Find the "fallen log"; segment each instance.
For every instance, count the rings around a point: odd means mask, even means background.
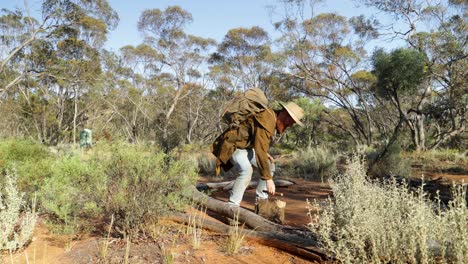
[[[330,258],[323,252],[323,251],[316,247],[312,246],[305,246],[285,239],[279,235],[274,233],[257,231],[253,230],[248,230],[243,234],[248,238],[253,239],[262,244],[268,246],[273,247],[303,258],[307,260],[312,260],[319,263],[323,263]],[[228,234],[231,227],[225,224],[206,219],[205,218],[202,228],[215,232],[223,234]],[[167,218],[171,220],[183,224],[190,225],[191,217],[187,214],[178,213]]]
[[[332,259],[319,249],[316,237],[310,230],[300,229],[282,225],[272,222],[250,211],[239,206],[232,206],[225,202],[210,197],[199,191],[193,186],[186,194],[185,196],[197,203],[206,207],[206,209],[228,218],[235,219],[245,224],[248,228],[253,229],[248,231],[254,237],[261,239],[262,242],[267,243],[271,246],[317,261],[321,262]],[[214,222],[204,226],[217,226],[217,232],[227,233],[229,226],[219,223]]]
[[[229,181],[210,183],[198,183],[196,187],[196,188],[201,191],[211,189],[216,189],[223,188],[223,190],[231,190],[233,187],[235,181],[233,180],[234,181]],[[278,187],[287,187],[292,185],[296,183],[286,180],[276,179],[278,180],[274,180],[275,186]],[[258,181],[251,181],[248,186],[247,188],[254,188],[258,185]]]
[[[204,194],[193,187],[191,191],[186,194],[186,197],[196,202],[205,206],[209,210],[227,218],[236,219],[240,222],[244,223],[250,229],[260,232],[267,232],[286,241],[297,243],[304,246],[308,246],[317,247],[317,241],[315,235],[308,230],[300,229],[282,225],[272,222],[258,215],[251,211],[238,206],[230,205],[228,203],[210,197]]]

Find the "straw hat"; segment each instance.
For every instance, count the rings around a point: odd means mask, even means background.
[[[283,108],[287,110],[288,113],[298,125],[303,126],[305,125],[299,120],[304,116],[304,110],[296,104],[293,102],[289,102],[285,104],[281,103],[280,103],[283,107]]]

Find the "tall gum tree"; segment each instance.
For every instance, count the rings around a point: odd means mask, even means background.
[[[217,78],[225,80],[223,88],[233,91],[244,91],[249,88],[256,87],[260,88],[266,92],[267,96],[271,93],[270,89],[272,88],[269,79],[278,69],[283,68],[284,64],[281,57],[276,54],[272,51],[270,38],[267,32],[263,28],[256,26],[249,28],[238,28],[230,29],[224,37],[223,41],[217,46],[216,52],[212,54],[210,60],[212,73],[218,73]]]
[[[71,133],[68,137],[76,141],[76,130],[80,121],[79,117],[84,116],[80,106],[86,105],[86,101],[91,85],[99,75],[98,50],[105,40],[107,32],[117,24],[118,16],[105,0],[65,0],[61,1],[51,0],[43,0],[40,19],[36,19],[30,15],[29,10],[17,10],[13,17],[11,11],[5,11],[0,20],[2,24],[1,29],[7,33],[12,26],[20,28],[13,34],[6,34],[0,41],[0,45],[7,47],[7,52],[2,54],[0,70],[2,87],[0,91],[2,103],[8,100],[15,100],[17,94],[21,95],[29,108],[23,110],[38,108],[32,106],[32,102],[41,104],[43,109],[47,108],[51,111],[46,111],[50,116],[37,116],[27,112],[23,114],[24,118],[23,127],[24,133],[29,134],[29,125],[35,123],[33,130],[38,130],[38,139],[55,144]],[[27,96],[37,96],[40,100],[32,100]],[[6,67],[10,73],[5,74]]]
[[[373,25],[374,21],[366,20],[361,17],[353,18],[349,20],[344,17],[334,13],[314,14],[314,4],[321,1],[284,1],[286,5],[284,17],[274,25],[281,33],[280,43],[288,62],[289,69],[283,74],[290,81],[289,85],[299,92],[310,97],[319,98],[327,105],[341,108],[352,118],[350,123],[341,122],[339,116],[334,116],[339,112],[329,109],[324,111],[328,114],[330,122],[346,132],[354,140],[355,144],[365,144],[370,145],[374,144],[375,125],[371,113],[379,102],[374,98],[373,94],[369,89],[372,83],[372,78],[365,78],[365,74],[360,74],[366,71],[367,66],[365,46],[368,40],[377,37]],[[311,8],[308,13],[306,8]]]
[[[467,56],[466,39],[468,28],[466,23],[468,14],[466,11],[468,6],[467,1],[451,0],[438,1],[434,0],[401,0],[395,1],[373,0],[355,0],[358,2],[393,16],[395,20],[394,24],[389,25],[386,32],[396,38],[403,39],[409,47],[416,49],[425,55],[427,71],[425,85],[412,95],[413,106],[408,111],[407,125],[410,129],[412,137],[416,150],[432,149],[460,135],[466,131],[467,112],[467,90],[466,86],[467,74],[466,60]]]
[[[161,69],[162,74],[168,82],[165,84],[170,84],[166,93],[161,94],[161,98],[157,101],[160,112],[159,118],[156,123],[161,129],[162,135],[160,140],[165,151],[169,151],[174,146],[170,144],[169,135],[169,129],[173,123],[172,116],[179,105],[179,101],[190,93],[193,86],[190,83],[196,82],[202,74],[203,66],[206,61],[209,49],[215,44],[214,40],[191,35],[184,32],[184,28],[193,20],[192,15],[178,6],[169,6],[165,10],[155,9],[150,9],[143,11],[138,22],[138,29],[142,32],[145,37],[144,42],[154,49],[158,55],[154,66]]]

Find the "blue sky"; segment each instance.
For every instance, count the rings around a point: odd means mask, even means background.
[[[126,44],[130,44],[135,45],[141,43],[141,37],[136,28],[137,20],[144,9],[157,8],[164,10],[167,6],[176,5],[181,7],[192,14],[193,22],[185,29],[191,34],[208,38],[212,38],[219,42],[223,39],[228,30],[239,27],[246,27],[259,26],[265,29],[273,36],[274,30],[267,6],[278,5],[278,1],[272,0],[133,0],[129,5],[129,1],[119,0],[109,0],[110,3],[119,14],[120,18],[120,23],[117,29],[109,35],[108,47],[120,47]],[[336,12],[341,15],[349,17],[362,14],[363,9],[369,15],[371,10],[356,7],[354,3],[350,0],[328,0],[318,6],[318,13],[327,12]]]
[[[167,6],[178,5],[193,15],[193,22],[185,29],[191,34],[199,36],[212,38],[220,42],[229,29],[240,27],[245,27],[260,26],[269,32],[271,36],[274,36],[274,30],[269,13],[266,7],[270,5],[278,5],[278,1],[272,0],[108,0],[111,5],[117,12],[120,18],[120,22],[117,28],[109,34],[105,48],[116,51],[121,47],[127,45],[137,45],[142,42],[142,38],[137,29],[137,22],[142,11],[146,9],[158,8],[164,10]],[[348,17],[356,16],[362,14],[367,15],[378,15],[375,12],[364,7],[357,7],[354,1],[348,0],[328,0],[320,4],[316,13],[331,12],[335,12],[341,15]],[[24,8],[24,0],[0,0],[0,8],[12,8],[17,7]],[[37,12],[40,8],[41,0],[27,0],[28,4],[32,12]],[[374,44],[378,46],[386,46],[384,42]],[[380,14],[378,18],[383,18]]]

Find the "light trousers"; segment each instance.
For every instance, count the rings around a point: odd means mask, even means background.
[[[238,173],[238,175],[234,183],[229,200],[230,204],[239,206],[242,200],[244,193],[250,182],[252,177],[253,171],[253,167],[258,168],[256,160],[255,152],[253,148],[247,149],[237,149],[232,155],[230,160],[234,166]],[[256,199],[267,199],[269,195],[265,192],[267,189],[266,184],[266,180],[260,179],[259,178],[258,183],[256,190]],[[273,176],[275,169],[274,163],[269,162],[271,175]]]

